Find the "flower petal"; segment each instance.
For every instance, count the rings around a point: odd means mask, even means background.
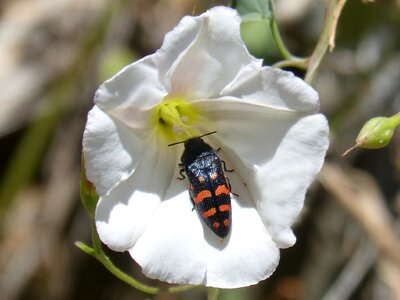
[[[246,103],[240,99],[218,99],[216,100],[198,100],[193,102],[203,114],[207,116],[209,120],[207,127],[204,131],[208,132],[216,130],[218,139],[221,144],[214,146],[222,147],[222,151],[230,151],[236,154],[245,164],[246,168],[256,166],[263,165],[271,160],[275,154],[276,150],[287,132],[303,115],[292,111],[278,110],[270,107],[257,104]],[[237,165],[234,169],[239,169]]]
[[[239,188],[240,185],[236,182],[231,180],[235,190],[240,196],[236,199],[232,199],[232,224],[231,233],[224,242],[219,239],[206,228],[208,236],[212,235],[213,243],[207,243],[205,250],[205,255],[207,266],[207,274],[206,285],[221,288],[237,288],[255,284],[271,275],[275,270],[279,261],[279,250],[269,234],[255,208],[250,195],[246,193],[244,188]],[[229,175],[230,180],[234,177],[233,173]]]
[[[306,190],[320,169],[329,143],[328,136],[328,125],[324,116],[319,114],[306,115],[292,111],[277,110],[269,107],[255,104],[251,105],[234,99],[219,99],[212,101],[196,101],[196,105],[212,120],[210,124],[214,127],[208,130],[217,130],[217,136],[222,150],[232,163],[234,169],[239,171],[242,179],[250,189],[252,197],[256,200],[259,213],[276,243],[280,247],[288,247],[294,244],[295,238],[290,228],[303,205]]]
[[[278,148],[274,157],[271,162],[266,165],[261,167],[256,174],[255,180],[255,184],[262,188],[260,191],[260,199],[265,199],[268,201],[259,201],[258,204],[259,211],[264,220],[268,225],[269,230],[273,236],[274,240],[280,248],[292,246],[295,242],[295,238],[290,227],[293,223],[298,215],[303,205],[305,194],[307,189],[312,182],[322,166],[327,148],[329,143],[328,136],[329,134],[327,121],[322,114],[308,116],[301,119],[288,131]]]
[[[232,224],[231,233],[223,240],[214,234],[204,223],[193,208],[187,189],[175,196],[162,202],[149,225],[134,247],[130,251],[131,256],[141,265],[144,273],[148,277],[158,279],[172,283],[197,284],[223,288],[235,288],[255,284],[271,275],[279,262],[279,251],[265,227],[255,208],[255,205],[245,187],[239,184],[239,179],[232,173],[230,177],[235,185],[240,196],[238,200],[232,198]],[[176,187],[170,190],[182,190],[182,183],[176,183]]]
[[[316,113],[319,109],[319,102],[318,93],[310,86],[290,72],[284,71],[276,68],[266,67],[261,68],[257,65],[251,64],[242,69],[238,75],[222,92],[222,96],[228,96],[242,99],[244,101],[273,107],[277,109],[288,110],[294,110],[300,112],[309,112]]]
[[[234,79],[240,69],[250,63],[261,65],[262,61],[250,56],[240,36],[240,18],[235,10],[224,7],[216,7],[197,17],[187,17],[171,32],[167,35],[162,48],[155,54],[155,61],[160,70],[162,80],[166,86],[170,86],[170,94],[185,94],[194,99],[199,98],[212,98],[217,96],[226,85]]]
[[[181,192],[176,196],[162,202],[145,231],[133,248],[129,251],[134,260],[141,266],[145,275],[151,278],[158,279],[171,283],[192,284],[201,284],[204,280],[206,272],[206,266],[204,262],[204,249],[202,227],[191,202],[187,190],[182,191],[183,186],[181,186]]]
[[[156,151],[157,147],[162,147],[163,140],[159,139],[156,142],[148,143],[148,148],[142,160],[135,171],[130,177],[115,188],[107,195],[101,198],[96,209],[96,224],[99,235],[102,241],[112,249],[118,251],[124,251],[132,247],[147,227],[165,194],[169,185],[174,172],[177,159],[176,152],[166,146],[164,151]]]
[[[147,111],[155,105],[161,102],[167,93],[164,87],[158,80],[159,75],[151,56],[148,56],[127,66],[110,79],[103,83],[96,92],[95,97],[95,101],[96,105],[109,114],[118,118],[128,125],[134,128],[142,128],[147,126],[148,115],[143,112]]]
[[[94,183],[97,192],[100,196],[104,196],[114,187],[129,176],[137,166],[143,150],[143,144],[134,132],[122,124],[105,113],[96,106],[88,113],[88,118],[83,138],[83,151],[85,155],[86,169],[87,176],[90,181]]]

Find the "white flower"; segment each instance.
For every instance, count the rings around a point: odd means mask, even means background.
[[[95,105],[89,114],[83,140],[83,149],[86,160],[87,176],[95,185],[100,197],[96,212],[96,224],[101,240],[113,250],[128,251],[147,276],[172,283],[200,284],[213,287],[234,288],[254,284],[270,276],[278,265],[280,248],[291,247],[296,242],[291,227],[303,204],[306,190],[320,169],[328,146],[328,127],[326,119],[319,113],[318,95],[311,87],[289,72],[262,66],[262,62],[249,54],[240,36],[240,18],[233,9],[216,7],[197,17],[185,17],[176,28],[166,35],[163,45],[157,52],[131,64],[101,86],[95,96]],[[182,141],[212,131],[218,131],[203,139],[215,149],[221,148],[217,155],[235,172],[226,173],[237,196],[232,195],[232,228],[227,238],[221,239],[204,224],[193,206],[189,196],[187,180],[177,180],[183,144],[167,147],[172,142]]]

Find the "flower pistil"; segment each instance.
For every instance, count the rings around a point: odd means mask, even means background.
[[[155,107],[154,121],[156,130],[165,137],[169,143],[189,139],[190,137],[197,136],[201,134],[198,127],[199,121],[203,116],[197,107],[182,97],[171,97],[167,98]]]

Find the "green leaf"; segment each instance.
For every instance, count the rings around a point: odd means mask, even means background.
[[[270,0],[237,0],[235,6],[237,10],[241,16],[243,21],[251,20],[255,20],[266,19],[268,20],[272,18],[272,13],[271,4]]]

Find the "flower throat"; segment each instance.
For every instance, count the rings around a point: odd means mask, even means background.
[[[168,143],[189,139],[191,137],[200,135],[200,132],[197,126],[196,126],[201,118],[201,115],[198,109],[192,104],[191,104],[181,97],[173,97],[171,98],[167,98],[155,108],[154,121],[156,124],[157,131],[163,135],[167,139]]]

